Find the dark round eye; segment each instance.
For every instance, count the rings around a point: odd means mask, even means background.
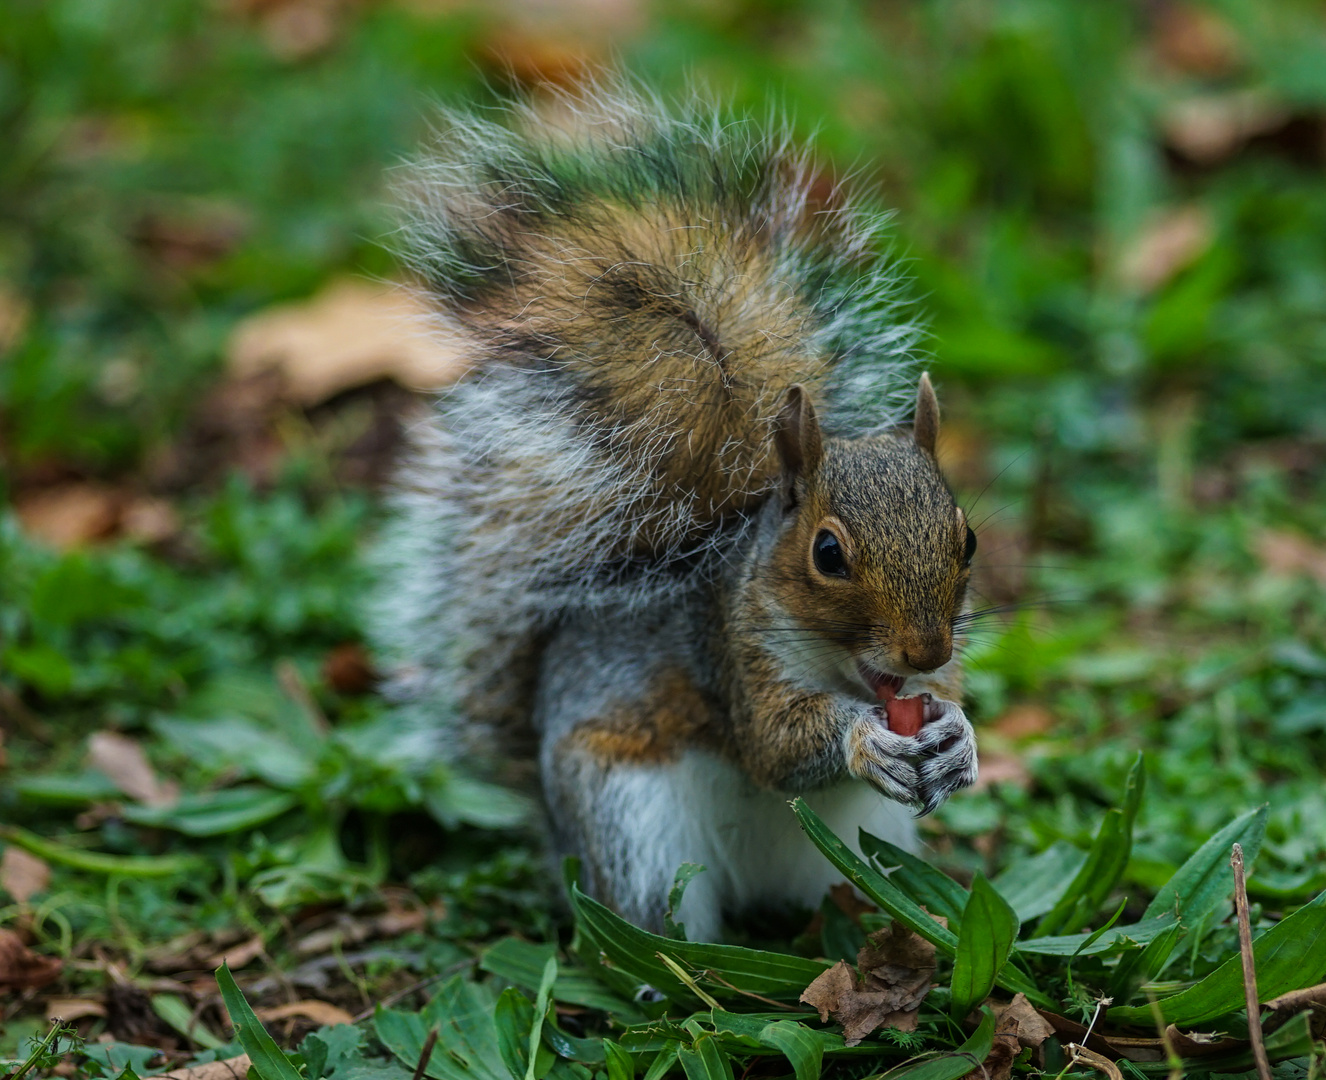
[[[977,547],[977,537],[973,530],[967,526],[964,551],[964,565],[970,565]]]
[[[827,530],[821,530],[814,541],[813,554],[815,566],[823,575],[843,577],[847,576],[847,567],[841,546],[836,536]]]

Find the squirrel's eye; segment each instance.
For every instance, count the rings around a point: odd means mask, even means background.
[[[834,534],[826,530],[821,530],[816,537],[813,548],[813,556],[816,569],[824,575],[846,577],[847,567],[840,543]]]
[[[964,551],[964,565],[970,565],[977,547],[977,537],[973,530],[967,526]]]

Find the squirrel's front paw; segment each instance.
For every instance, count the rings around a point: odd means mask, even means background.
[[[919,763],[919,805],[923,814],[933,811],[955,792],[974,783],[977,776],[977,757],[975,732],[960,706],[954,702],[926,694],[924,726],[914,740],[921,752]]]
[[[898,735],[889,730],[883,708],[862,707],[861,714],[848,731],[846,742],[847,764],[851,774],[865,781],[886,797],[905,804],[923,806],[922,783],[917,761],[919,746],[916,738]]]

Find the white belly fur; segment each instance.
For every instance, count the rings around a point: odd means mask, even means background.
[[[708,752],[688,751],[675,764],[614,767],[599,796],[621,844],[621,865],[629,882],[627,894],[617,897],[627,917],[648,911],[667,890],[679,865],[688,861],[708,868],[689,884],[678,915],[692,941],[720,941],[723,909],[738,910],[753,904],[794,901],[815,907],[829,887],[845,878],[803,835],[784,795],[758,789],[736,768]],[[860,781],[853,780],[805,795],[806,802],[847,845],[859,853],[857,835],[860,828],[913,852],[919,847],[914,820],[908,809],[884,798]]]

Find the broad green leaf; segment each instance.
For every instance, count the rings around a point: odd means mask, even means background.
[[[703,865],[687,862],[681,864],[676,872],[673,885],[669,893],[668,907],[664,917],[664,932],[667,937],[680,940],[686,940],[685,926],[676,922],[676,914],[679,910],[687,886],[694,877],[706,869]]]
[[[534,1010],[533,1022],[529,1034],[529,1063],[524,1080],[536,1080],[535,1071],[540,1049],[542,1048],[542,1032],[544,1021],[548,1011],[553,986],[556,978],[558,965],[554,954],[546,960],[538,989]]]
[[[857,954],[866,942],[866,933],[848,915],[841,910],[831,897],[825,896],[820,905],[821,924],[820,939],[822,956],[831,961],[844,960],[854,964]]]
[[[1144,760],[1140,752],[1127,778],[1121,809],[1107,811],[1085,862],[1060,899],[1042,919],[1033,936],[1038,937],[1048,936],[1061,929],[1069,933],[1075,932],[1088,922],[1097,911],[1126,869],[1132,846],[1132,830],[1145,786]]]
[[[555,953],[555,947],[549,944],[539,944],[512,937],[500,940],[483,953],[479,967],[508,981],[533,991],[537,990],[547,958]],[[555,1000],[607,1012],[627,1024],[642,1023],[648,1018],[635,1004],[615,994],[585,970],[559,969],[553,993]]]
[[[1139,945],[1147,944],[1177,925],[1173,917],[1167,916],[1094,932],[1029,939],[1017,942],[1015,951],[1020,954],[1056,956],[1096,955],[1111,953],[1132,943]],[[1090,940],[1098,934],[1096,941]]]
[[[158,1016],[178,1032],[205,1049],[217,1049],[227,1044],[207,1028],[191,1007],[179,996],[172,994],[153,994],[150,999],[153,1010]]]
[[[885,912],[936,946],[939,951],[951,957],[956,953],[957,936],[935,921],[909,897],[847,847],[801,799],[796,798],[792,805],[801,827],[820,850],[850,881]],[[1051,1007],[1053,1003],[1031,983],[1029,979],[1013,965],[1005,965],[998,984],[1014,993],[1022,992],[1032,1001],[1045,1007]]]
[[[152,722],[153,730],[191,760],[213,773],[230,766],[245,775],[259,778],[279,789],[298,788],[314,779],[321,745],[315,740],[296,740],[243,716],[226,716],[208,720],[194,720],[160,717]]]
[[[1111,977],[1107,995],[1120,1005],[1126,1005],[1142,984],[1155,978],[1165,966],[1183,932],[1183,925],[1174,920],[1168,927],[1152,938],[1145,948],[1133,951],[1121,958]]]
[[[820,1040],[814,1036],[810,1030],[801,1024],[790,1020],[783,1020],[767,1024],[761,1031],[759,1037],[760,1041],[781,1051],[792,1065],[797,1080],[818,1080],[821,1070],[823,1046]]]
[[[1062,897],[1086,861],[1087,853],[1061,839],[1036,856],[1014,862],[992,880],[992,885],[1009,903],[1024,923],[1051,910]]]
[[[1326,978],[1326,892],[1299,909],[1259,936],[1253,943],[1259,997],[1263,1002],[1286,992],[1315,984]],[[1239,1010],[1245,1004],[1241,959],[1236,953],[1194,986],[1158,1003],[1167,1022],[1181,1024],[1199,1023]],[[1150,1024],[1150,1009],[1146,1006],[1111,1008],[1109,1015],[1113,1022]]]
[[[527,798],[506,788],[448,770],[434,770],[424,787],[423,799],[425,807],[433,818],[446,828],[454,828],[461,823],[494,829],[518,827],[529,818],[533,806]]]
[[[24,802],[56,806],[77,806],[91,802],[121,798],[121,793],[118,787],[104,774],[96,770],[89,769],[77,774],[53,774],[16,778],[11,787]]]
[[[223,963],[215,972],[215,977],[238,1040],[249,1057],[254,1071],[261,1080],[300,1080],[299,1073],[263,1027],[240,991],[227,965]]]
[[[542,1036],[545,1046],[558,1056],[572,1062],[600,1065],[606,1063],[606,1052],[601,1038],[582,1038],[570,1035],[555,1023],[555,1011],[550,1011],[545,1018],[542,1030]]]
[[[959,934],[962,913],[969,899],[969,892],[948,876],[916,856],[886,841],[860,830],[859,841],[863,853],[874,860],[881,870],[887,871],[888,880],[933,914],[948,918],[950,930]]]
[[[692,1048],[683,1047],[678,1050],[678,1057],[688,1080],[732,1080],[732,1070],[730,1062],[714,1037],[710,1035],[703,1035],[696,1039]]]
[[[983,1001],[993,988],[1011,953],[1020,925],[1015,912],[982,875],[977,872],[962,917],[962,928],[955,953],[951,989],[951,1013],[960,1023],[975,1005]]]
[[[380,1041],[411,1071],[416,1067],[429,1031],[436,1024],[440,1036],[424,1073],[435,1080],[513,1080],[499,1048],[495,1022],[496,998],[490,989],[457,976],[443,985],[420,1013],[379,1008],[374,1017],[374,1027]]]
[[[954,1051],[910,1066],[888,1071],[888,1080],[956,1080],[974,1071],[978,1071],[990,1052],[993,1042],[995,1018],[993,1012],[987,1008],[982,1008],[982,1019],[975,1032]]]
[[[619,1044],[610,1039],[604,1039],[603,1043],[608,1080],[635,1080],[635,1061],[633,1056],[622,1048]]]
[[[660,1050],[646,1072],[643,1080],[660,1080],[677,1064],[681,1047],[681,1043],[673,1041]]]
[[[806,986],[823,972],[827,964],[788,955],[733,946],[678,941],[649,933],[627,922],[573,886],[570,895],[578,926],[586,939],[614,965],[677,1001],[695,1001],[694,995],[658,957],[661,952],[695,975],[706,991],[716,998],[741,996],[741,991],[795,1001]]]
[[[136,878],[167,877],[196,870],[201,864],[200,858],[192,855],[146,856],[119,856],[71,848],[14,825],[0,825],[0,840],[21,848],[50,862],[87,872]]]
[[[494,1012],[494,1022],[499,1052],[513,1080],[525,1080],[527,1071],[533,1067],[528,1050],[530,1032],[534,1016],[534,1009],[529,1000],[515,988],[506,988],[499,997]]]
[[[1313,1037],[1312,1013],[1306,1012],[1291,1019],[1263,1039],[1269,1062],[1274,1063],[1310,1055],[1317,1044]],[[1199,1064],[1202,1074],[1222,1074],[1246,1072],[1252,1069],[1255,1063],[1253,1052],[1246,1042],[1242,1048],[1219,1054],[1202,1057],[1192,1064]],[[1167,1077],[1171,1070],[1165,1061],[1132,1063],[1130,1067],[1147,1076]]]
[[[1215,910],[1233,891],[1233,879],[1229,864],[1232,845],[1237,842],[1243,846],[1245,865],[1251,870],[1263,842],[1268,808],[1264,805],[1240,816],[1205,842],[1160,890],[1142,916],[1146,919],[1177,911],[1184,924],[1193,928],[1209,913]]]
[[[249,785],[198,794],[184,794],[171,807],[128,805],[123,808],[123,817],[134,824],[170,829],[191,836],[212,836],[247,830],[277,817],[299,804],[296,794]]]

